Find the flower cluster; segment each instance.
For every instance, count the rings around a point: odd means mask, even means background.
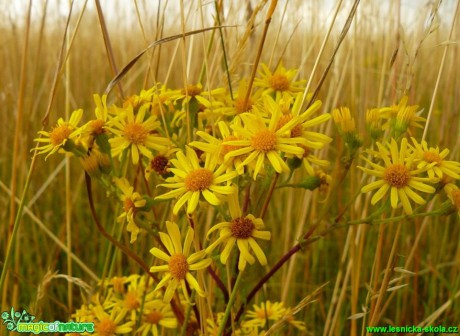
[[[95,322],[95,335],[107,336],[118,334],[160,335],[183,324],[184,312],[194,309],[210,310],[204,298],[220,295],[229,296],[246,268],[261,269],[274,265],[267,248],[278,229],[273,216],[265,217],[269,200],[278,187],[295,187],[312,191],[317,190],[331,201],[331,185],[339,186],[365,142],[370,146],[361,157],[364,163],[358,168],[370,179],[360,188],[363,193],[373,192],[371,204],[383,203],[381,209],[401,207],[406,215],[414,214],[413,204],[424,205],[429,197],[444,188],[450,206],[448,210],[460,214],[460,192],[454,180],[460,179],[460,163],[448,159],[449,150],[416,140],[413,129],[423,127],[424,120],[417,105],[410,106],[405,95],[398,104],[367,110],[365,122],[369,138],[359,133],[360,121],[353,111],[345,107],[334,109],[331,114],[320,112],[322,103],[305,92],[305,80],[295,81],[297,70],[285,68],[281,65],[272,71],[263,63],[259,75],[253,83],[254,91],[248,92],[250,86],[245,78],[232,88],[209,88],[197,82],[175,90],[159,84],[124,99],[121,103],[108,103],[108,96],[94,95],[94,113],[85,115],[82,109],[75,110],[67,122],[60,118],[50,131],[41,131],[36,154],[46,154],[46,158],[60,151],[78,157],[86,173],[107,190],[107,196],[116,203],[112,232],[118,232],[122,238],[124,224],[133,251],[154,256],[149,263],[149,276],[134,275],[111,278],[100,283],[98,292],[72,316],[79,322]],[[254,305],[233,328],[234,335],[257,335],[272,324],[282,321],[301,332],[307,330],[304,322],[295,320],[293,311],[281,302],[267,301]],[[327,123],[332,117],[348,154],[335,162],[340,171],[331,177],[326,170],[330,165],[323,150],[333,139],[328,134]],[[216,334],[228,325],[229,311],[218,314],[208,311],[200,321],[198,312],[187,321],[195,333],[207,327],[208,334]],[[209,273],[219,288],[220,294],[210,293],[211,282],[204,277],[205,272]],[[83,119],[89,120],[80,126]]]

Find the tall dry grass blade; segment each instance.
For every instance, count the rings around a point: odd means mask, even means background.
[[[105,90],[104,94],[109,94],[113,88],[129,71],[137,62],[148,50],[164,43],[179,39],[184,37],[212,30],[220,28],[218,27],[208,27],[210,28],[201,29],[189,32],[183,34],[179,34],[163,38],[150,44],[147,48],[144,49],[140,52],[123,67],[120,72],[116,75],[114,79],[112,79]],[[236,27],[234,26],[222,26],[222,28]]]
[[[431,119],[438,90],[441,78],[442,73],[444,68],[446,58],[448,49],[451,43],[447,43],[444,48],[443,54],[441,62],[437,76],[436,83],[433,92],[429,109],[427,119],[422,137],[422,141],[425,140]],[[455,12],[452,21],[449,34],[448,41],[451,41],[455,25],[456,20],[458,15],[460,1],[457,1]]]
[[[278,2],[277,0],[272,0],[269,8],[266,15],[264,29],[259,44],[255,61],[252,67],[252,71],[248,82],[248,86],[245,97],[244,102],[244,106],[243,110],[246,110],[246,106],[249,100],[251,93],[253,84],[261,56],[265,41],[272,18]]]
[[[341,45],[347,34],[353,20],[355,16],[357,8],[361,0],[355,0],[340,35],[333,52],[327,65],[315,89],[308,105],[311,105],[315,100],[326,78],[337,53]],[[304,97],[306,97],[307,90],[304,91]]]
[[[27,16],[24,34],[25,35],[23,49],[23,55],[21,63],[21,70],[19,86],[18,99],[16,113],[16,120],[14,136],[11,169],[11,177],[10,184],[11,192],[9,208],[9,215],[7,237],[6,254],[7,258],[4,264],[0,284],[0,293],[2,294],[1,307],[3,311],[6,306],[8,283],[7,270],[9,263],[11,247],[15,240],[15,236],[14,232],[17,232],[19,225],[15,225],[16,204],[14,199],[17,193],[19,152],[19,147],[20,137],[22,133],[24,109],[24,103],[27,80],[27,62],[29,46],[29,41],[32,7],[32,0],[30,0],[28,5]],[[13,301],[15,300],[15,296],[13,294]]]
[[[312,83],[313,79],[323,55],[325,48],[331,34],[334,25],[343,2],[343,0],[341,0],[337,3],[335,11],[328,29],[322,43],[314,64],[308,80],[304,91],[302,101],[305,101],[309,90]]]
[[[24,208],[26,195],[30,185],[32,174],[34,170],[36,161],[38,142],[37,142],[25,183],[20,203],[16,215],[11,236],[8,241],[5,259],[0,279],[0,293],[2,293],[2,297],[5,298],[2,302],[2,306],[4,305],[3,301],[6,300],[7,295],[3,295],[7,289],[6,282],[6,277],[12,257],[11,252],[14,245],[16,235],[18,234],[20,223]],[[50,97],[45,115],[42,121],[42,130],[48,123],[52,104],[57,90],[57,85],[59,76],[63,62],[65,46],[65,36],[66,36],[73,8],[73,1],[71,4],[64,31],[64,36],[58,60],[58,65],[56,69],[55,76],[50,95]]]
[[[99,0],[95,0],[96,7],[100,25],[102,32],[103,37],[107,55],[113,76],[114,76],[119,72],[116,65],[113,51],[105,20]],[[121,83],[117,85],[120,97],[123,99],[124,95]]]

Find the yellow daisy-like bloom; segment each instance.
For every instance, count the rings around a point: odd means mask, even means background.
[[[321,101],[315,101],[305,112],[300,112],[304,101],[302,100],[303,94],[299,93],[292,98],[295,98],[293,103],[289,110],[286,110],[286,106],[283,106],[283,100],[276,104],[275,101],[269,97],[265,98],[266,102],[270,106],[268,110],[272,112],[275,111],[279,111],[283,114],[279,120],[277,126],[277,128],[281,127],[294,118],[298,117],[301,122],[291,130],[290,135],[291,138],[296,137],[304,137],[305,141],[304,145],[310,148],[318,149],[323,148],[325,144],[332,142],[332,138],[321,133],[311,131],[310,128],[314,127],[326,122],[331,119],[331,115],[328,113],[324,113],[316,117],[312,118],[312,115],[316,113],[320,108],[322,104]]]
[[[310,176],[314,176],[315,175],[315,171],[312,165],[313,164],[314,164],[321,167],[328,167],[330,164],[330,162],[326,160],[319,159],[318,157],[314,155],[312,149],[308,147],[303,145],[299,145],[300,147],[304,149],[304,154],[302,155],[302,159],[303,165],[305,169]]]
[[[151,159],[149,163],[145,169],[145,177],[148,181],[152,172],[153,172],[160,176],[165,177],[168,175],[170,166],[170,159],[179,149],[175,147],[171,147],[166,151],[160,152]]]
[[[227,171],[232,169],[232,167],[237,168],[238,174],[243,174],[244,170],[240,165],[243,160],[243,156],[234,156],[225,161],[225,155],[231,151],[239,148],[240,147],[224,144],[224,141],[239,140],[243,138],[231,132],[229,128],[225,122],[221,121],[217,123],[217,125],[222,139],[219,139],[203,131],[197,131],[196,134],[207,142],[195,141],[191,142],[189,145],[198,149],[215,157],[218,164],[223,164],[227,167]],[[233,122],[236,123],[240,123],[240,118],[235,118]]]
[[[251,255],[250,249],[254,252],[261,265],[267,265],[267,260],[263,251],[257,243],[255,238],[266,240],[270,240],[272,234],[268,231],[260,231],[265,227],[262,218],[256,218],[251,214],[244,216],[239,206],[238,197],[238,192],[228,196],[229,207],[232,218],[231,222],[224,222],[214,225],[207,233],[208,238],[213,231],[219,230],[220,234],[219,238],[206,248],[206,253],[210,254],[221,242],[226,244],[220,255],[220,260],[225,265],[236,242],[240,252],[240,256],[238,265],[238,269],[241,271],[245,269],[247,263],[252,264],[255,262],[255,258]]]
[[[255,304],[253,306],[253,310],[248,311],[246,315],[248,320],[244,323],[249,326],[265,327],[267,321],[277,321],[286,313],[286,309],[283,302],[275,302],[267,301],[259,305]]]
[[[95,322],[95,326],[93,335],[98,336],[113,336],[121,334],[126,334],[131,332],[134,325],[136,321],[130,321],[123,323],[124,317],[125,319],[126,312],[120,309],[114,308],[111,310],[110,315],[100,306],[94,307],[94,312],[97,319]]]
[[[423,128],[423,124],[426,120],[425,118],[415,115],[421,112],[418,105],[407,106],[409,96],[403,96],[400,101],[397,105],[393,105],[389,107],[385,107],[380,109],[382,119],[383,118],[388,119],[388,122],[383,125],[383,128],[394,128],[396,132],[401,134],[405,132],[409,127]]]
[[[441,179],[444,174],[455,179],[460,179],[460,163],[455,161],[449,161],[445,160],[450,151],[446,148],[440,151],[439,147],[428,147],[427,142],[423,140],[421,143],[418,143],[416,139],[412,138],[416,155],[414,162],[417,163],[417,168],[421,169],[426,167],[428,175],[431,178],[437,177]]]
[[[153,99],[153,96],[156,90],[155,86],[152,87],[146,90],[145,89],[141,90],[140,94],[138,95],[135,94],[125,99],[123,103],[123,108],[127,108],[131,106],[135,112],[137,110],[144,104],[150,105]]]
[[[406,138],[401,141],[400,149],[393,138],[390,144],[383,145],[377,141],[378,150],[376,153],[383,162],[383,166],[375,163],[365,158],[363,158],[373,169],[358,167],[367,174],[378,177],[377,180],[361,188],[361,192],[366,193],[376,189],[379,189],[372,197],[371,202],[373,205],[383,198],[389,189],[391,196],[391,204],[392,208],[396,208],[400,200],[406,214],[412,214],[412,207],[409,199],[420,205],[425,203],[424,198],[414,191],[415,190],[427,193],[434,193],[436,189],[423,182],[437,182],[437,179],[417,177],[427,169],[414,169],[413,165],[415,156],[415,153],[411,153]]]
[[[45,137],[39,138],[34,139],[34,141],[46,144],[37,148],[37,155],[40,154],[49,153],[45,158],[45,160],[51,155],[58,151],[59,149],[69,147],[68,144],[66,147],[67,142],[73,139],[81,133],[81,129],[77,127],[83,115],[83,109],[78,109],[80,110],[76,110],[72,113],[69,121],[65,121],[61,118],[58,119],[57,124],[50,132],[44,131],[37,132]]]
[[[106,133],[106,125],[108,117],[107,95],[100,96],[94,93],[93,98],[96,105],[95,112],[96,119],[89,121],[85,126],[85,130],[88,134],[94,137]]]
[[[460,217],[460,190],[455,184],[449,183],[444,187],[444,191],[445,191],[453,206],[457,212],[459,217]]]
[[[148,303],[155,299],[155,295],[151,281],[147,284],[147,276],[141,276],[137,275],[132,275],[128,278],[127,287],[125,291],[120,295],[114,295],[113,301],[115,302],[114,307],[120,308],[124,314],[126,314],[127,318],[133,321],[137,321],[137,316],[140,311],[142,306],[142,302],[144,301],[144,309]]]
[[[339,109],[334,109],[332,113],[333,119],[340,131],[341,132],[345,134],[348,133],[352,133],[356,132],[356,125],[355,120],[351,115],[350,109],[346,107],[342,107]]]
[[[304,152],[303,148],[299,147],[300,144],[311,146],[310,142],[302,135],[302,128],[301,124],[306,120],[311,113],[311,110],[317,109],[321,102],[316,102],[306,111],[300,115],[290,117],[289,120],[282,120],[286,115],[282,115],[279,107],[270,96],[264,96],[263,100],[264,104],[262,112],[259,106],[254,106],[255,113],[244,113],[239,116],[243,120],[244,127],[236,124],[231,126],[236,133],[241,135],[243,139],[237,140],[223,141],[224,145],[236,146],[241,148],[233,150],[225,155],[225,161],[235,156],[248,155],[237,169],[256,161],[253,176],[255,180],[263,167],[267,158],[277,173],[289,172],[289,168],[281,156],[281,154],[301,156]],[[270,120],[267,122],[262,116],[267,111],[271,112]],[[290,137],[294,131],[296,137]]]
[[[230,181],[239,174],[234,171],[225,173],[226,167],[221,164],[216,170],[217,162],[211,155],[206,155],[204,167],[201,167],[197,155],[193,149],[186,147],[186,155],[181,151],[177,152],[177,159],[170,160],[171,164],[176,168],[169,168],[169,171],[175,175],[166,179],[164,184],[159,185],[168,188],[176,189],[156,197],[156,199],[167,199],[179,197],[172,211],[176,216],[181,207],[187,202],[187,213],[193,213],[197,207],[201,194],[206,201],[213,205],[219,205],[221,202],[217,195],[226,195],[231,194],[235,191],[234,187],[230,185]],[[223,183],[227,183],[224,185],[219,185]]]
[[[165,329],[176,329],[178,326],[178,322],[174,314],[171,309],[170,305],[162,302],[162,300],[154,300],[145,303],[142,320],[142,323],[137,332],[143,336],[151,335],[156,336],[162,335],[165,333]]]
[[[130,185],[127,179],[123,178],[115,178],[114,181],[116,185],[121,191],[120,199],[123,203],[123,213],[117,217],[118,221],[126,219],[128,223],[127,227],[127,231],[131,233],[131,243],[135,242],[139,232],[139,228],[135,222],[135,216],[139,209],[145,206],[146,201],[138,192],[134,192],[134,188]]]
[[[168,233],[159,232],[160,238],[166,249],[169,255],[157,248],[153,248],[149,251],[156,257],[169,263],[161,266],[152,266],[150,269],[151,272],[168,272],[158,284],[154,291],[167,286],[162,302],[169,303],[180,284],[184,296],[190,301],[187,290],[186,282],[189,284],[190,288],[195,289],[198,295],[205,297],[205,292],[199,285],[196,279],[190,272],[205,269],[213,262],[210,258],[206,258],[206,252],[203,250],[190,255],[190,248],[194,238],[194,230],[189,227],[185,237],[184,246],[181,242],[181,237],[178,225],[176,223],[167,221],[166,225]]]
[[[153,132],[161,126],[155,116],[151,116],[144,120],[148,106],[144,105],[141,106],[136,116],[134,116],[133,108],[130,104],[119,117],[111,120],[111,125],[110,130],[117,136],[109,140],[112,147],[112,156],[119,156],[125,149],[130,148],[132,157],[133,164],[138,164],[140,153],[150,159],[153,157],[152,150],[163,151],[170,145],[170,141],[166,138],[155,135]]]
[[[294,69],[286,70],[286,68],[280,64],[274,72],[272,73],[269,69],[265,64],[261,63],[261,69],[259,72],[262,78],[255,78],[254,85],[255,87],[259,87],[263,94],[267,94],[271,95],[273,94],[277,101],[279,100],[283,93],[293,94],[304,91],[305,80],[297,81],[292,80],[297,75],[297,70]]]

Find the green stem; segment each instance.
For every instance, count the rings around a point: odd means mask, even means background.
[[[237,295],[238,291],[238,287],[240,286],[243,272],[242,270],[238,275],[229,300],[222,320],[219,328],[218,335],[221,336],[224,334],[224,331],[226,327],[227,322],[230,316],[231,310],[232,307]]]
[[[188,304],[187,307],[185,314],[184,322],[181,329],[181,336],[185,336],[187,332],[188,321],[189,321],[193,304]],[[194,300],[195,292],[194,290],[191,295],[190,300],[192,301]]]

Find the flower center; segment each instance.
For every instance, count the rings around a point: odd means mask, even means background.
[[[240,98],[236,98],[234,102],[235,106],[235,109],[237,114],[243,113],[248,111],[251,110],[252,107],[254,103],[252,99],[250,97],[248,100],[246,104],[245,103],[245,97],[238,97]]]
[[[161,175],[162,175],[167,173],[167,166],[169,162],[169,161],[165,156],[159,155],[153,158],[150,163],[150,167],[156,172]]]
[[[168,264],[169,270],[171,274],[174,279],[181,280],[185,279],[185,277],[189,269],[189,265],[187,261],[185,256],[181,253],[178,253],[171,256]]]
[[[283,114],[279,119],[276,127],[277,131],[279,129],[289,122],[293,118],[292,114]],[[299,124],[298,124],[291,129],[291,133],[290,138],[299,137],[302,135],[302,126]]]
[[[269,77],[268,81],[271,88],[277,91],[286,91],[289,89],[290,83],[288,79],[285,75],[281,74],[273,74],[273,75]]]
[[[389,184],[394,187],[399,188],[401,188],[407,185],[410,179],[410,173],[406,166],[405,166],[401,164],[393,164],[385,169],[384,174],[384,180]]]
[[[239,137],[234,135],[230,135],[223,140],[223,143],[221,149],[221,155],[224,156],[228,153],[232,151],[236,150],[240,148],[239,146],[229,145],[225,144],[226,141],[230,141],[239,140],[241,139]]]
[[[193,97],[200,94],[203,91],[198,86],[194,85],[188,85],[186,90],[185,88],[181,90],[181,92],[183,95],[187,95]]]
[[[426,151],[428,152],[424,152],[423,157],[424,160],[429,163],[437,162],[438,163],[442,161],[442,158],[436,152],[432,151]]]
[[[95,329],[98,334],[98,335],[105,336],[111,336],[115,335],[115,331],[117,327],[116,323],[110,319],[108,318],[103,318],[101,321],[96,324]]]
[[[140,303],[138,298],[136,294],[132,292],[128,292],[125,296],[124,303],[125,307],[130,310],[134,310],[140,307]]]
[[[273,313],[270,307],[264,306],[263,307],[255,312],[257,317],[260,319],[265,320],[273,315]]]
[[[156,324],[163,319],[163,314],[159,311],[153,311],[151,312],[145,316],[145,321],[148,323],[152,324]]]
[[[123,203],[123,207],[126,213],[128,213],[131,209],[134,213],[135,207],[135,205],[132,199],[126,197]]]
[[[213,182],[213,177],[214,179],[213,173],[211,170],[204,168],[198,168],[188,174],[185,178],[185,186],[188,191],[201,191],[207,189]]]
[[[148,132],[142,124],[137,123],[133,122],[128,124],[124,127],[123,134],[125,138],[126,139],[131,143],[135,145],[144,145],[148,135]]]
[[[72,132],[74,128],[67,123],[65,123],[55,128],[50,132],[50,140],[52,145],[56,147],[64,144],[65,140],[67,140]]]
[[[105,133],[105,128],[104,130],[105,123],[103,120],[99,119],[94,119],[96,120],[91,120],[88,125],[89,129],[91,134],[96,136],[97,135],[101,135],[101,134]]]
[[[257,150],[263,152],[268,152],[273,150],[276,148],[277,140],[276,134],[274,132],[267,129],[266,129],[258,131],[253,137],[252,136],[251,143],[252,147]]]
[[[245,217],[238,217],[240,218],[233,219],[230,224],[230,229],[233,236],[238,239],[246,239],[252,236],[255,226],[253,222],[249,219]]]

